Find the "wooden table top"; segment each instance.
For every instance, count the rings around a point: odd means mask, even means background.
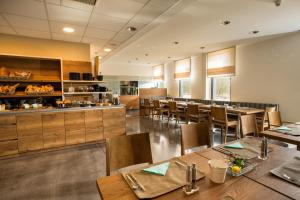
[[[244,176],[236,177],[227,176],[224,184],[216,184],[210,181],[208,177],[209,169],[208,160],[214,158],[226,158],[227,156],[210,148],[202,151],[179,157],[182,161],[190,164],[195,163],[199,169],[201,171],[205,173],[206,177],[198,181],[198,183],[200,190],[199,192],[190,196],[187,196],[183,193],[181,188],[161,196],[156,199],[225,199],[229,197],[233,199],[299,199],[298,193],[299,187],[297,191],[295,186],[276,177],[269,176],[269,170],[274,168],[282,162],[288,160],[287,156],[282,156],[291,153],[289,159],[294,155],[298,154],[291,150],[275,149],[271,155],[269,160],[264,161],[260,161],[258,169]],[[123,178],[121,174],[111,176],[98,178],[97,182],[98,188],[102,198],[105,200],[112,200],[123,199],[132,200],[137,198]]]
[[[261,132],[260,135],[265,136],[272,139],[278,140],[289,143],[297,145],[298,150],[300,150],[300,136],[295,136],[282,133],[274,131],[268,130],[267,131]]]

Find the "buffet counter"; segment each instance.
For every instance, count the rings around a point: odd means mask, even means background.
[[[125,107],[121,105],[117,106],[87,107],[42,109],[30,110],[4,111],[0,112],[0,156],[11,155],[30,151],[61,147],[70,145],[101,141],[112,136],[125,134],[126,128],[126,114]]]

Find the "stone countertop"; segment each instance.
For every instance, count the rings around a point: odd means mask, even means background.
[[[24,110],[26,109],[18,110],[10,110],[0,111],[0,115],[11,114],[20,114],[27,113],[42,112],[46,113],[47,112],[65,112],[70,111],[87,110],[104,109],[124,108],[126,107],[122,104],[118,105],[106,106],[99,106],[85,107],[81,107],[63,108],[54,108],[56,107],[41,109],[32,109]]]

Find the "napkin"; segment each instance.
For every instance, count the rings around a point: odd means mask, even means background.
[[[162,176],[165,176],[170,164],[171,163],[167,162],[165,163],[164,163],[154,166],[147,168],[141,170],[144,172],[154,174]]]
[[[244,148],[240,142],[237,142],[235,143],[224,145],[224,148],[230,148],[239,149],[243,149]]]
[[[292,131],[292,129],[288,127],[284,126],[279,126],[281,127],[275,128],[275,130],[284,131]]]

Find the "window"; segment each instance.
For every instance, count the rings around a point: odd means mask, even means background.
[[[211,99],[216,100],[227,100],[229,101],[231,97],[231,77],[229,76],[227,77],[216,77],[210,78],[211,80]]]
[[[182,98],[191,98],[191,80],[189,79],[180,79],[182,80],[178,80],[179,84],[179,96]]]

